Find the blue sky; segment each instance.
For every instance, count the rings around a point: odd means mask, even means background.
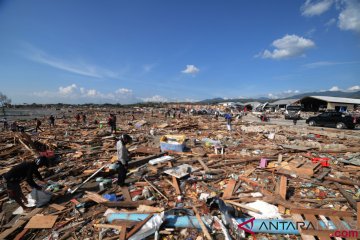
[[[281,97],[300,92],[340,89],[346,91],[360,90],[360,0],[306,0],[250,0],[246,1],[194,0],[171,1],[165,0],[135,0],[131,1],[109,0],[105,1],[85,0],[65,0],[59,1],[37,0],[0,0],[0,90],[17,103],[58,103],[110,102],[129,103],[143,101],[187,101],[218,97],[252,97],[256,96]]]

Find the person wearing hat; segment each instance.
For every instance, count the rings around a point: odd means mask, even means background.
[[[38,158],[31,162],[24,162],[17,165],[13,167],[4,175],[4,179],[6,187],[9,197],[15,200],[24,210],[30,209],[24,205],[28,203],[21,189],[20,184],[25,179],[29,185],[33,188],[40,190],[43,189],[39,185],[34,182],[33,175],[35,175],[38,179],[40,184],[45,184],[44,180],[38,170],[39,168],[44,166],[49,167],[49,159],[43,156]]]
[[[117,150],[118,162],[119,166],[118,171],[118,185],[122,187],[123,186],[125,186],[125,182],[127,171],[128,163],[130,159],[130,157],[127,147],[126,149],[126,144],[130,144],[132,142],[132,138],[127,134],[123,134],[120,138],[117,138],[116,148]]]

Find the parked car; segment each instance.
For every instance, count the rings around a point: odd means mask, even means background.
[[[286,107],[284,115],[285,119],[294,119],[299,120],[301,118],[300,116],[302,108],[300,105],[290,105],[286,106]]]
[[[338,112],[325,112],[323,113],[322,113],[317,116],[309,117],[306,121],[309,125],[310,126],[324,126],[335,127],[339,129],[341,129],[345,128],[354,129],[357,123],[357,118],[349,114]]]

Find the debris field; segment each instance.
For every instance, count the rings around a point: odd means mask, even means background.
[[[227,131],[225,118],[208,115],[196,115],[186,114],[166,116],[163,109],[141,108],[96,108],[84,109],[80,107],[63,116],[57,116],[54,127],[50,127],[45,118],[41,127],[44,131],[34,132],[35,124],[33,120],[22,121],[25,132],[0,131],[0,153],[1,175],[5,174],[11,167],[24,161],[32,161],[40,154],[49,154],[53,160],[50,168],[41,168],[41,173],[48,184],[43,188],[52,196],[49,202],[41,206],[37,201],[31,211],[25,211],[9,198],[5,187],[1,187],[0,239],[209,239],[360,239],[360,135],[358,131],[323,128],[276,125],[271,123],[246,121],[240,117],[232,121],[232,131]],[[131,135],[133,142],[127,147],[131,156],[125,187],[117,186],[117,157],[115,137],[125,133]],[[111,111],[117,118],[117,132],[112,134],[106,120]],[[77,122],[74,114],[78,112],[85,112],[87,116],[86,122]],[[33,190],[24,181],[21,186],[26,197]]]

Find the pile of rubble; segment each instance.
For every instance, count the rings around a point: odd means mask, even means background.
[[[346,230],[354,240],[360,228],[360,188],[360,135],[358,131],[285,126],[262,123],[246,122],[236,118],[232,131],[227,131],[224,118],[216,120],[207,115],[192,116],[188,115],[165,116],[160,111],[151,109],[108,109],[86,110],[87,122],[77,122],[74,115],[56,118],[55,127],[50,127],[43,121],[42,132],[34,132],[34,121],[24,121],[25,132],[0,131],[0,153],[1,175],[20,162],[33,160],[41,152],[54,153],[52,166],[41,171],[48,184],[44,188],[51,198],[49,203],[41,204],[35,201],[33,210],[25,212],[7,196],[6,189],[2,186],[0,194],[2,209],[0,214],[1,228],[0,239],[142,239],[146,238],[179,239],[239,239],[243,238],[278,239],[330,239],[331,235]],[[106,123],[109,112],[114,112],[117,117],[117,134],[127,133],[135,139],[128,148],[132,156],[125,188],[117,186],[115,139]],[[33,190],[24,182],[22,187],[26,195]],[[164,144],[164,136],[175,139]],[[176,142],[179,136],[184,140]]]

